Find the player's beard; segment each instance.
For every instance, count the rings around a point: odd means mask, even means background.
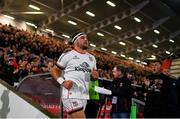
[[[88,45],[84,45],[81,47],[83,50],[87,50],[88,49]]]
[[[79,43],[79,45],[82,50],[87,50],[88,48],[88,42],[84,42],[86,43],[80,45]]]

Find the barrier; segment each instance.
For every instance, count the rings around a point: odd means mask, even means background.
[[[145,102],[139,100],[134,98],[132,98],[132,104],[131,109],[130,118],[136,119],[136,117],[139,118],[143,118],[143,114],[144,110]]]
[[[61,98],[60,100],[61,94],[61,89],[59,84],[54,80],[52,80],[50,73],[43,73],[45,74],[40,74],[30,75],[21,80],[18,86],[17,85],[17,89],[20,93],[21,92],[30,98],[35,102],[53,114],[58,117],[62,117],[63,115],[62,111],[63,111],[61,107]]]
[[[0,118],[51,118],[56,117],[50,114],[50,113],[34,103],[25,96],[18,92],[12,87],[10,86],[5,82],[0,79]]]

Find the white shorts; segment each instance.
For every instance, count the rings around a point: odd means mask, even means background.
[[[67,111],[68,114],[70,114],[74,112],[80,111],[81,110],[85,110],[87,102],[87,99],[76,99],[69,98],[65,99],[62,99],[63,104],[63,108]]]

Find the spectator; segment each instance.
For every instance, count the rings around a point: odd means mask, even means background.
[[[5,63],[4,62],[4,51],[1,47],[0,49],[0,77],[1,79],[3,74],[4,70],[3,72],[4,69],[3,68]]]
[[[121,66],[115,66],[112,71],[113,71],[113,80],[110,90],[111,88],[112,94],[112,118],[129,118],[131,102],[132,91],[131,88],[131,82],[125,75],[124,68]]]
[[[144,117],[147,118],[165,118],[163,117],[167,118],[170,111],[168,111],[168,99],[170,92],[170,77],[167,76],[160,72],[161,65],[159,61],[156,62],[152,64],[153,74],[152,74],[148,77],[150,81],[150,82],[146,84],[149,84],[149,89],[147,93],[147,98],[144,113]]]
[[[85,110],[86,118],[96,118],[97,116],[98,111],[100,106],[100,97],[99,92],[98,94],[95,90],[95,86],[99,86],[99,80],[97,79],[95,80],[91,80],[89,84],[89,90],[90,100],[87,101],[87,105]]]

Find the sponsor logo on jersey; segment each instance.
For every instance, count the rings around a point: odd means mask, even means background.
[[[73,58],[74,59],[81,59],[75,55]]]
[[[77,101],[73,101],[72,103],[74,107],[78,106],[78,102]]]
[[[89,64],[87,62],[83,62],[83,63],[76,67],[75,68],[76,71],[81,71],[85,72],[90,73],[91,71]]]

